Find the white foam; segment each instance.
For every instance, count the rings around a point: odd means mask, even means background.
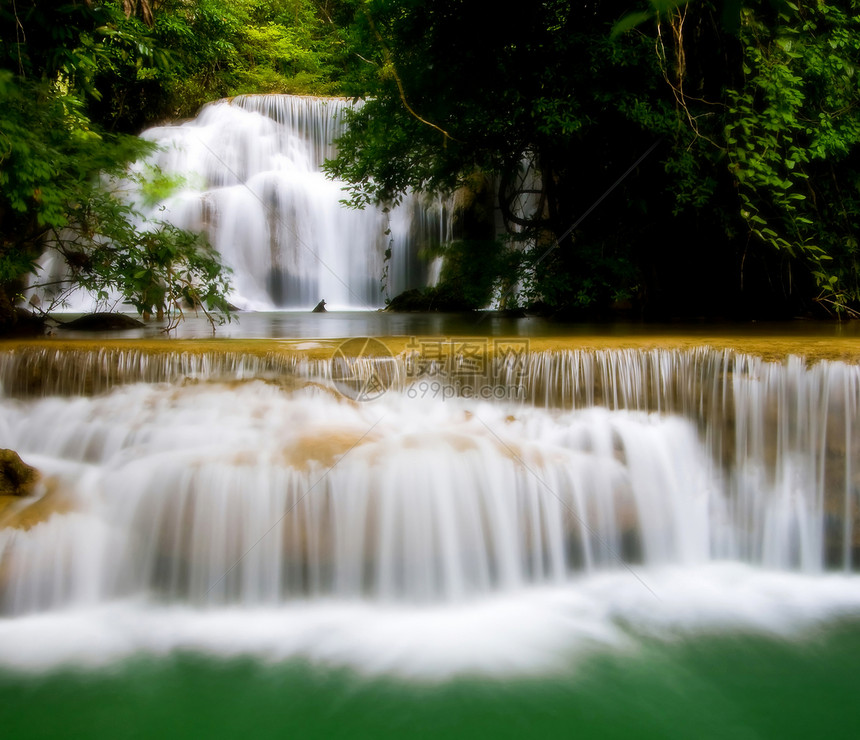
[[[262,382],[127,386],[102,397],[0,402],[0,440],[43,470],[72,509],[27,530],[2,530],[3,606],[11,616],[0,619],[0,666],[43,671],[60,665],[104,665],[138,653],[162,655],[177,649],[344,666],[369,674],[391,674],[433,680],[465,673],[505,676],[567,670],[586,651],[635,649],[643,641],[685,639],[713,631],[754,631],[784,638],[843,617],[860,618],[860,575],[825,571],[823,534],[833,512],[824,508],[824,488],[808,473],[824,469],[820,451],[853,450],[855,407],[832,428],[809,432],[809,418],[836,418],[818,403],[817,382],[796,367],[772,380],[786,406],[795,408],[788,390],[805,377],[807,406],[794,425],[781,420],[780,446],[771,449],[761,434],[773,400],[753,387],[735,398],[738,427],[735,470],[719,468],[716,436],[710,451],[691,417],[597,408],[569,411],[459,399],[413,399],[391,390],[375,403],[354,404],[314,385],[290,391]]]
[[[500,677],[549,674],[559,670],[571,671],[582,656],[601,650],[634,650],[644,639],[674,641],[723,632],[752,632],[782,638],[800,637],[807,629],[841,617],[860,618],[860,577],[839,575],[814,577],[766,571],[738,564],[713,564],[702,568],[616,573],[592,576],[557,587],[528,588],[462,604],[413,607],[340,600],[295,602],[278,608],[225,608],[206,610],[129,601],[0,620],[0,666],[38,672],[66,665],[85,667],[105,666],[136,654],[162,656],[181,649],[226,658],[246,655],[269,663],[302,658],[315,664],[350,668],[367,675],[387,675],[431,681],[466,674]]]

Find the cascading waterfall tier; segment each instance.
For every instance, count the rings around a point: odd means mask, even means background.
[[[818,573],[834,568],[850,572],[858,563],[858,396],[860,368],[842,363],[766,362],[730,351],[698,350],[536,352],[514,378],[502,357],[489,377],[505,388],[521,384],[518,401],[492,402],[447,396],[424,398],[408,372],[409,355],[368,362],[367,372],[386,372],[388,391],[376,401],[362,404],[339,395],[328,363],[301,361],[289,356],[32,350],[0,354],[0,378],[4,391],[0,446],[14,448],[42,471],[43,517],[34,523],[23,510],[18,524],[0,531],[2,609],[16,615],[148,594],[172,602],[202,605],[276,605],[307,598],[368,599],[385,603],[452,603],[538,584],[563,584],[576,575],[672,565],[690,567],[724,560],[789,572]]]
[[[186,181],[180,193],[159,205],[154,214],[180,227],[204,232],[233,271],[234,301],[242,309],[310,308],[323,298],[331,308],[376,308],[384,305],[383,285],[391,296],[409,288],[425,286],[432,280],[432,266],[418,254],[450,238],[449,206],[443,200],[408,195],[395,207],[369,207],[359,211],[342,205],[344,183],[326,178],[320,167],[335,153],[333,142],[343,131],[343,110],[353,104],[343,99],[253,94],[206,105],[193,121],[146,130],[143,137],[156,143],[161,149],[140,166],[155,166]]]

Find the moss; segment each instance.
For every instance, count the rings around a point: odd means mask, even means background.
[[[664,333],[637,332],[623,335],[601,335],[512,337],[518,341],[528,339],[530,352],[573,350],[638,349],[690,349],[705,346],[720,350],[727,349],[773,361],[780,361],[791,355],[804,356],[808,361],[836,360],[854,363],[860,362],[860,337],[838,337],[809,334],[763,336],[740,332]],[[45,337],[34,339],[0,339],[0,352],[39,348],[63,351],[137,350],[154,356],[176,353],[204,354],[211,353],[234,353],[262,356],[277,354],[312,360],[329,360],[345,339],[337,338],[315,339],[118,339],[106,340]],[[377,338],[392,354],[396,355],[412,347],[449,341],[439,336],[386,336]],[[478,342],[486,341],[491,352],[494,342],[505,338],[476,335],[472,337],[457,336],[456,343],[460,345],[472,340]]]

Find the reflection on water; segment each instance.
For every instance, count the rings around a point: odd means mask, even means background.
[[[860,338],[860,322],[795,321],[791,322],[752,322],[736,324],[699,323],[655,324],[626,322],[612,323],[569,323],[536,316],[514,318],[493,312],[465,314],[417,313],[390,313],[379,311],[348,311],[317,314],[305,311],[239,312],[232,323],[218,327],[214,336],[224,338],[333,338],[363,336],[517,336],[537,337],[558,336],[636,337],[661,335],[672,336],[737,336],[753,338],[778,337],[801,337]],[[164,322],[150,321],[144,329],[127,331],[75,332],[59,329],[57,333],[62,337],[137,338],[152,338],[164,336]],[[213,337],[212,327],[204,317],[190,315],[169,335],[174,338],[187,339]],[[60,321],[72,319],[76,315],[60,316]]]

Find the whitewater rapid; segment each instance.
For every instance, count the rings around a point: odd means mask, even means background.
[[[1,358],[0,447],[13,448],[41,471],[42,514],[0,531],[0,665],[38,670],[71,663],[102,665],[131,655],[190,650],[274,660],[298,658],[360,670],[432,678],[467,672],[490,674],[545,672],[587,649],[635,649],[638,638],[677,639],[716,630],[748,630],[789,636],[820,622],[860,615],[860,581],[853,571],[856,494],[851,460],[856,442],[858,368],[842,364],[765,363],[720,352],[535,354],[512,401],[417,393],[402,357],[384,361],[392,385],[370,402],[342,394],[325,365],[295,363],[277,373],[273,360],[190,361],[152,366],[124,355],[124,378],[108,356],[65,358],[85,371],[63,374],[92,389],[94,375],[110,366],[114,381],[94,395],[22,392],[14,380],[27,365],[23,356]],[[156,382],[133,382],[140,372],[162,377]]]

